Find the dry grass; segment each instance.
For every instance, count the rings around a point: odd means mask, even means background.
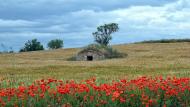
[[[19,81],[32,81],[36,79],[42,78],[46,78],[51,77],[61,79],[72,79],[79,80],[89,78],[95,76],[102,80],[106,80],[122,78],[134,78],[145,75],[152,76],[160,76],[158,75],[169,76],[190,77],[190,43],[156,43],[152,44],[139,44],[117,45],[113,47],[124,53],[128,53],[128,57],[120,59],[111,59],[107,60],[90,62],[78,61],[67,61],[66,59],[76,54],[80,49],[63,49],[52,51],[48,51],[30,52],[14,54],[0,54],[0,79],[11,79]]]

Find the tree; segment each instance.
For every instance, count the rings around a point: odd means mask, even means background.
[[[33,51],[44,50],[43,44],[42,46],[40,42],[39,43],[37,39],[31,39],[33,40],[28,40],[25,44],[24,48],[21,49],[20,52]]]
[[[51,49],[56,49],[64,47],[63,46],[63,40],[57,39],[53,40],[52,40],[48,42],[48,48]]]
[[[118,24],[116,23],[109,23],[111,24],[107,24],[97,27],[97,31],[93,33],[92,33],[95,39],[95,43],[96,42],[99,44],[107,46],[112,38],[111,34],[118,31],[119,29]]]

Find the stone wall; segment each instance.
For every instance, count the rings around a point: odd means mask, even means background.
[[[99,52],[93,51],[89,51],[87,52],[79,53],[76,58],[77,61],[88,61],[88,57],[91,56],[92,56],[93,60],[91,61],[98,60],[103,60],[105,58],[104,54]]]

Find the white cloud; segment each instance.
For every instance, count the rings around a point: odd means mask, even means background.
[[[190,0],[180,0],[168,4],[158,5],[157,6],[148,4],[146,5],[132,5],[121,7],[125,2],[124,0],[119,0],[122,2],[118,2],[115,0],[110,1],[110,6],[113,9],[101,9],[97,10],[97,8],[105,8],[100,3],[94,0],[92,1],[88,1],[84,0],[79,2],[75,0],[56,0],[56,2],[52,1],[41,0],[34,2],[27,0],[18,0],[24,5],[31,4],[40,6],[40,4],[47,5],[43,7],[48,7],[51,3],[54,7],[55,3],[63,6],[59,9],[64,8],[64,7],[68,9],[74,6],[78,11],[71,9],[66,12],[61,13],[57,14],[47,14],[42,17],[36,15],[37,19],[4,19],[0,19],[0,38],[5,35],[12,37],[20,35],[27,35],[28,38],[25,38],[25,41],[33,37],[38,38],[45,39],[49,38],[60,37],[67,40],[71,40],[75,43],[80,44],[80,46],[85,45],[90,42],[92,42],[92,37],[91,33],[95,31],[97,26],[106,23],[114,22],[119,23],[120,29],[118,33],[114,34],[114,39],[112,43],[123,43],[133,41],[138,41],[148,39],[176,38],[185,38],[190,37]],[[77,6],[80,7],[79,4],[90,4],[88,5],[96,4],[94,8],[89,8],[85,5],[85,8],[77,9]],[[86,42],[80,42],[80,39],[88,41]],[[116,8],[113,4],[116,2]],[[62,5],[61,3],[64,3],[68,5]],[[102,6],[97,7],[99,3]],[[20,3],[18,1],[14,3]],[[146,0],[147,2],[152,0]],[[25,33],[27,32],[33,32],[31,33]],[[59,10],[58,8],[54,10]],[[58,11],[53,11],[55,13]],[[79,3],[78,5],[75,3]],[[72,45],[71,43],[68,44]],[[14,34],[17,33],[17,35]]]
[[[121,26],[121,28],[128,28],[137,29],[135,30],[141,29],[150,30],[151,33],[151,29],[164,30],[174,30],[172,31],[179,30],[185,30],[189,29],[190,21],[190,6],[186,4],[190,3],[186,0],[181,0],[179,1],[174,3],[161,6],[153,7],[155,6],[133,6],[129,8],[123,9],[119,9],[111,11],[104,12],[104,11],[97,12],[92,10],[82,10],[77,12],[73,12],[71,16],[68,17],[73,17],[82,18],[86,21],[89,20],[93,21],[90,23],[96,22],[98,26],[99,23],[103,24],[104,23],[115,22],[119,23]],[[166,32],[167,35],[167,33],[169,34],[171,32]],[[178,9],[181,8],[180,10]]]
[[[23,20],[6,20],[0,19],[0,27],[30,27],[40,25],[40,23],[31,21]]]
[[[176,31],[174,30],[185,30],[190,29],[189,27],[190,23],[190,5],[185,5],[185,6],[181,3],[185,3],[188,1],[186,0],[181,0],[179,1],[171,4],[158,7],[146,6],[135,6],[128,9],[122,10],[124,9],[113,11],[115,12],[109,12],[112,13],[114,17],[114,15],[120,16],[121,24],[127,22],[130,24],[131,23],[133,27],[136,26],[137,28],[148,29],[154,29],[161,30],[168,29]],[[181,8],[179,11],[179,7]],[[172,11],[170,10],[172,7]],[[168,34],[171,32],[167,32]],[[127,26],[132,26],[130,25],[129,25]],[[190,33],[188,32],[187,32],[188,34]],[[114,13],[116,14],[113,14]]]

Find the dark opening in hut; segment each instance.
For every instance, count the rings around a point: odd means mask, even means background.
[[[86,50],[79,52],[76,58],[78,61],[88,61],[101,60],[105,58],[104,53],[100,52],[102,51],[96,50],[88,49],[90,50]]]
[[[87,56],[87,61],[93,61],[93,56]]]

